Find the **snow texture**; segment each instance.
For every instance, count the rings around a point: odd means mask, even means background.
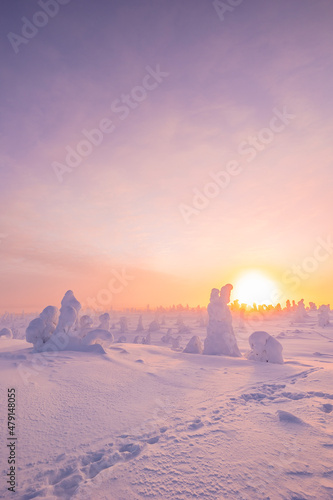
[[[84,337],[82,341],[84,345],[90,345],[98,343],[106,347],[108,347],[114,340],[114,338],[112,333],[108,331],[103,329],[98,328],[91,331]]]
[[[39,317],[32,320],[29,324],[26,330],[26,338],[27,342],[32,343],[36,352],[40,352],[43,348],[44,344],[48,341],[56,329],[59,312],[57,308],[53,306],[47,306],[41,313]]]
[[[1,337],[10,339],[14,337],[13,336],[12,331],[8,328],[5,327],[0,330],[0,339]]]
[[[56,333],[60,332],[64,332],[68,333],[74,329],[75,326],[78,330],[78,314],[81,308],[81,304],[75,297],[72,291],[70,290],[65,293],[65,294],[61,302],[60,314],[58,323],[56,329]]]
[[[107,312],[99,316],[100,323],[98,327],[100,329],[106,330],[109,331],[110,329],[110,316]]]
[[[250,353],[247,356],[248,359],[263,362],[283,364],[284,360],[282,354],[283,347],[279,341],[264,331],[255,331],[249,338],[249,342],[251,349]]]
[[[233,285],[227,284],[220,290],[214,288],[211,292],[210,301],[207,308],[209,319],[207,327],[207,336],[204,342],[204,349],[203,354],[216,355],[226,355],[238,357],[241,356],[234,333],[232,325],[232,317],[228,305],[230,301],[230,296]]]
[[[128,325],[127,318],[125,316],[121,316],[123,317],[120,317],[120,333],[126,333],[128,330]]]
[[[318,311],[318,322],[319,326],[324,327],[329,326],[330,322],[330,315],[329,317],[330,310],[330,306],[328,305],[321,305]]]
[[[140,332],[144,330],[142,318],[142,315],[139,316],[138,324],[136,330],[136,332]]]
[[[333,364],[333,325],[326,326],[324,334],[317,324],[317,311],[308,311],[309,319],[296,329],[292,324],[295,310],[289,310],[284,316],[268,317],[260,327],[273,337],[283,333],[285,364],[259,363],[236,357],[196,356],[173,350],[161,340],[175,323],[177,311],[166,313],[166,325],[153,335],[153,345],[133,344],[139,314],[143,314],[144,325],[152,321],[151,312],[127,312],[133,328],[128,331],[126,349],[123,344],[112,345],[107,349],[98,344],[86,345],[76,335],[76,331],[53,333],[44,346],[49,352],[35,354],[23,338],[27,326],[34,316],[0,316],[0,328],[11,328],[14,339],[0,338],[1,390],[5,393],[9,387],[16,387],[18,396],[17,419],[20,423],[19,450],[19,482],[16,497],[22,499],[86,500],[113,499],[214,500],[219,499],[270,500],[332,500],[333,482],[332,453],[333,445],[332,426],[333,404],[332,382]],[[192,331],[203,341],[207,331],[198,325],[198,314],[194,311],[184,312],[183,316]],[[233,323],[242,352],[248,347],[248,335]],[[0,462],[4,477],[8,471],[6,446],[0,449]],[[0,421],[6,422],[7,406],[3,403],[0,407]],[[182,336],[185,347],[194,333]],[[119,323],[119,315],[112,311],[112,323]],[[7,498],[4,484],[0,497]]]
[[[193,336],[190,340],[187,345],[183,351],[184,353],[197,354],[202,354],[203,352],[203,348],[201,340],[199,336]]]
[[[308,316],[306,310],[304,302],[304,299],[303,299],[299,301],[296,307],[295,314],[295,320],[299,322],[303,322]]]

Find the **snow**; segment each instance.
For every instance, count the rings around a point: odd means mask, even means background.
[[[100,314],[99,319],[100,323],[98,327],[100,329],[106,330],[109,331],[110,327],[110,315],[107,313],[105,313],[101,315]]]
[[[302,301],[299,301],[295,309],[295,320],[301,322],[307,318],[307,314],[304,302],[304,299],[300,300]]]
[[[323,328],[329,325],[330,323],[329,312],[330,314],[330,306],[328,305],[322,305],[321,307],[320,305],[318,316],[318,322],[319,326],[323,327]]]
[[[248,359],[262,362],[279,363],[283,363],[283,359],[282,352],[283,348],[280,342],[276,339],[264,331],[255,331],[249,338],[249,342],[251,349],[250,353],[247,356]]]
[[[13,336],[12,331],[8,328],[5,327],[0,330],[0,338],[12,338]]]
[[[6,401],[8,387],[15,387],[17,395],[18,485],[15,497],[20,499],[137,500],[153,498],[165,500],[185,500],[194,498],[206,500],[227,499],[256,500],[331,499],[333,491],[333,425],[332,420],[333,326],[320,327],[317,323],[317,311],[308,311],[306,320],[295,322],[294,312],[268,317],[255,328],[233,312],[232,323],[241,357],[187,354],[161,341],[176,322],[176,313],[165,313],[165,324],[151,336],[152,345],[134,344],[139,313],[127,311],[127,343],[103,345],[85,345],[86,351],[74,349],[83,343],[73,329],[73,336],[58,331],[56,338],[73,342],[72,349],[38,352],[24,339],[25,331],[33,316],[13,316],[0,321],[0,328],[11,328],[14,338],[0,338],[0,372],[1,402]],[[283,344],[284,363],[260,363],[245,358],[253,331],[263,331]],[[194,336],[204,341],[207,332],[196,312],[183,312],[185,321],[193,333],[182,334],[180,343],[182,350]],[[8,471],[6,446],[1,446],[0,466],[3,479]],[[4,431],[7,426],[6,404],[0,404],[0,425]],[[141,313],[144,325],[149,325],[154,317],[151,312]],[[119,325],[119,318],[125,313],[109,312],[112,323]],[[91,331],[98,330],[100,319],[92,313]],[[0,498],[12,497],[1,482]],[[119,327],[114,334],[121,335]]]
[[[143,324],[142,315],[140,315],[139,318],[136,330],[136,332],[140,332],[144,330]]]
[[[203,350],[203,348],[201,340],[199,336],[193,336],[190,340],[187,345],[183,351],[185,353],[198,354],[202,354]]]
[[[210,300],[207,309],[209,320],[207,328],[207,336],[204,343],[204,354],[217,355],[223,354],[233,356],[240,356],[241,354],[238,348],[232,325],[232,316],[227,304],[230,302],[230,294],[233,287],[228,284],[221,288],[221,291],[214,288],[211,293]]]
[[[114,341],[114,337],[112,333],[106,330],[99,328],[92,330],[83,338],[83,344],[87,345],[91,345],[97,343],[104,345],[107,347]]]
[[[119,321],[120,325],[120,332],[123,333],[127,332],[128,328],[127,322],[127,318],[125,316],[121,316]]]

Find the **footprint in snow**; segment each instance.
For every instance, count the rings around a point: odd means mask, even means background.
[[[282,422],[294,424],[299,424],[304,425],[305,423],[303,420],[289,412],[281,410],[278,410],[277,413],[278,416],[280,421]]]
[[[200,418],[196,418],[193,422],[189,424],[188,429],[191,430],[195,430],[200,428],[204,425]]]

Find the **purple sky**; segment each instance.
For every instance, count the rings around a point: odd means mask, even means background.
[[[113,294],[112,306],[185,303],[194,305],[207,303],[210,288],[235,280],[243,272],[254,269],[262,270],[293,298],[333,303],[332,280],[332,249],[317,251],[321,241],[333,236],[332,218],[333,6],[331,0],[253,0],[240,3],[221,20],[210,0],[105,1],[72,0],[66,5],[59,5],[59,12],[24,43],[9,41],[8,33],[22,34],[23,17],[43,22],[39,2],[3,0],[1,8],[1,63],[0,310],[40,309],[49,304],[57,305],[65,291],[70,288],[83,303],[107,288],[115,270],[125,269],[134,278]],[[66,147],[75,148],[85,138],[82,131],[96,129],[105,118],[112,121],[113,132],[103,133],[101,145],[91,145],[91,151],[76,168],[57,176],[53,168],[54,162],[65,164]],[[237,161],[238,171],[201,210],[193,205],[194,188],[202,193],[212,181],[210,174],[225,171],[231,160]],[[288,123],[279,122],[280,132],[268,130],[277,111],[292,115]],[[262,138],[254,155],[243,153],[255,136]],[[133,93],[126,112],[115,111],[120,101]],[[159,81],[148,75],[159,67],[163,75]],[[143,95],[142,81],[151,87]]]

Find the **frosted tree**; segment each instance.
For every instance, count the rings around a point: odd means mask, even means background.
[[[120,333],[124,333],[128,331],[128,325],[127,318],[125,316],[121,316],[123,317],[120,317]]]
[[[321,305],[318,310],[318,325],[322,327],[325,327],[330,325],[330,319],[329,315],[330,311],[330,306],[328,305]]]
[[[105,330],[110,330],[110,317],[109,313],[105,313],[101,315],[100,314],[99,319],[100,323],[98,327],[99,328]]]
[[[57,324],[59,316],[59,311],[57,307],[53,306],[47,306],[42,312],[39,317],[44,321],[45,325],[44,333],[44,337],[50,338],[56,329]]]
[[[283,359],[282,352],[283,348],[279,341],[270,335],[266,332],[262,331],[255,331],[249,338],[249,342],[251,350],[246,357],[250,360],[274,363],[283,364],[284,360]]]
[[[13,334],[11,330],[11,329],[5,327],[0,330],[0,338],[6,338],[10,339],[13,338]]]
[[[153,320],[149,325],[148,331],[151,332],[155,332],[159,330],[160,328],[159,322],[157,320]]]
[[[91,328],[93,324],[93,322],[92,318],[88,315],[84,315],[80,318],[80,322],[79,322],[81,330],[82,329]]]
[[[207,336],[204,342],[204,349],[203,354],[218,355],[227,355],[237,357],[241,356],[234,333],[232,325],[232,316],[228,306],[230,299],[231,291],[234,287],[230,284],[226,284],[220,291],[217,289],[212,289],[210,297],[210,302],[207,308],[209,319],[207,327]]]
[[[136,332],[140,332],[144,330],[142,318],[142,315],[140,315],[138,320],[138,324],[136,330]]]
[[[173,349],[177,349],[180,348],[181,340],[181,336],[176,337],[178,338],[173,338],[171,342],[171,345]]]
[[[84,315],[80,318],[79,325],[80,325],[79,336],[81,338],[83,338],[92,330],[93,320],[89,315]]]
[[[47,306],[42,312],[39,317],[32,320],[29,324],[26,330],[26,341],[33,344],[35,351],[40,352],[43,348],[45,343],[50,339],[52,335],[55,331],[59,315],[59,312],[57,308],[53,306]]]
[[[295,310],[295,320],[298,321],[304,321],[304,319],[308,317],[304,303],[304,299],[303,299],[298,302],[298,303]]]
[[[166,334],[167,335],[162,336],[161,341],[166,344],[169,344],[171,342],[172,336],[172,328],[169,328]]]
[[[152,345],[151,344],[151,333],[148,333],[147,336],[142,339],[142,344]]]
[[[65,293],[65,294],[61,302],[60,314],[58,323],[56,329],[55,333],[62,332],[69,333],[73,329],[78,327],[78,314],[81,308],[81,304],[75,297],[72,291],[70,290]]]
[[[193,336],[190,340],[187,345],[183,351],[184,353],[197,354],[202,354],[203,350],[203,348],[201,340],[199,336]]]

